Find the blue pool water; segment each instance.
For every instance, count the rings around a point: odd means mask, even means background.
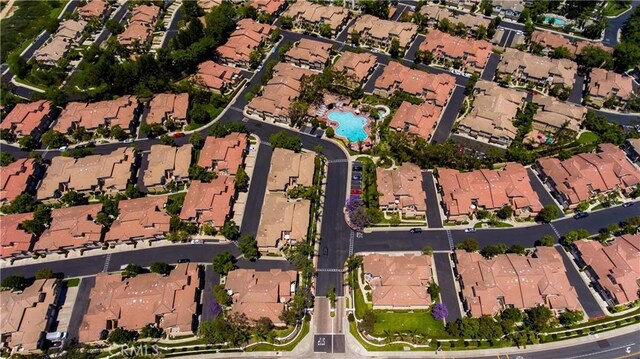
[[[364,141],[368,136],[364,129],[367,120],[364,117],[356,115],[351,112],[332,111],[327,114],[329,119],[338,123],[339,125],[336,130],[336,135],[346,138],[351,142],[355,142]]]
[[[549,20],[553,18],[554,20],[552,26],[557,27],[563,27],[567,24],[566,23],[563,19],[555,17],[549,16],[545,16],[544,23],[547,24],[548,24]]]

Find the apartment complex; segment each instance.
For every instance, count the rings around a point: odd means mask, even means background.
[[[259,12],[263,12],[273,16],[276,16],[286,7],[287,3],[285,0],[254,0],[250,2],[250,6],[254,7]]]
[[[321,71],[322,71],[329,62],[331,55],[332,44],[303,38],[299,41],[289,50],[284,55],[284,60],[287,62],[292,63],[300,67]]]
[[[630,193],[640,182],[640,169],[629,160],[624,151],[612,144],[599,144],[598,152],[579,154],[563,161],[557,158],[543,158],[538,160],[536,165],[542,180],[548,184],[557,200],[567,208],[575,208],[580,202],[589,200],[599,194],[617,191],[624,193]]]
[[[75,20],[69,19],[61,22],[55,34],[52,35],[51,40],[34,52],[34,56],[37,62],[44,65],[53,66],[61,59],[71,47],[80,44],[84,30],[87,25],[87,21],[81,20]]]
[[[525,85],[529,83],[542,89],[547,89],[559,84],[565,88],[572,88],[574,83],[577,70],[577,64],[571,60],[565,59],[552,59],[527,53],[515,49],[507,48],[504,53],[501,61],[497,68],[498,75],[502,77],[510,77],[512,81],[519,85]]]
[[[375,83],[374,93],[384,97],[388,97],[398,90],[404,91],[411,95],[422,98],[427,102],[432,103],[438,106],[442,107],[446,106],[455,87],[455,77],[444,73],[438,74],[431,74],[420,70],[414,69],[404,66],[397,62],[391,61],[384,69],[382,75],[378,77]]]
[[[379,205],[381,210],[388,211],[398,211],[402,213],[404,217],[421,217],[426,216],[426,195],[423,188],[423,182],[422,171],[417,165],[406,162],[392,170],[386,170],[380,167],[376,168],[377,187],[379,195]]]
[[[633,81],[630,77],[600,68],[592,68],[589,78],[588,91],[588,101],[592,104],[600,107],[604,106],[607,100],[612,99],[623,105],[630,99],[633,92]]]
[[[347,86],[354,89],[364,84],[375,69],[377,62],[376,58],[373,54],[366,52],[358,53],[347,51],[341,52],[341,54],[339,59],[334,63],[333,68],[338,71],[346,75],[349,79]]]
[[[80,17],[85,20],[89,20],[93,17],[103,19],[108,13],[109,7],[106,1],[102,0],[91,0],[84,5],[80,7],[78,7],[77,11]]]
[[[612,48],[603,45],[599,42],[583,41],[579,41],[573,42],[560,34],[548,31],[541,31],[535,30],[531,36],[531,42],[536,43],[542,46],[544,54],[548,55],[558,48],[563,47],[567,49],[573,56],[580,54],[586,46],[595,46],[609,52],[613,52]]]
[[[168,196],[155,196],[153,197],[146,197],[127,200],[121,200],[118,204],[118,215],[105,236],[104,241],[120,243],[125,242],[134,242],[142,240],[164,239],[165,235],[170,229],[170,216],[164,209],[167,203]]]
[[[135,151],[131,148],[118,148],[109,154],[103,155],[92,155],[77,159],[70,157],[57,156],[51,160],[51,164],[47,169],[46,173],[37,190],[36,198],[41,201],[48,202],[53,202],[69,191],[75,191],[85,195],[94,194],[113,194],[125,190],[132,176],[131,171],[135,161]]]
[[[50,330],[56,319],[56,305],[59,293],[59,279],[39,279],[21,292],[0,291],[0,313],[1,317],[0,326],[2,346],[21,354],[32,354],[41,353],[46,333]]]
[[[286,325],[279,317],[286,307],[287,303],[292,299],[295,294],[297,283],[297,272],[292,270],[284,271],[280,269],[272,269],[268,271],[257,271],[253,269],[237,269],[228,273],[225,282],[225,288],[230,292],[232,299],[232,305],[231,312],[244,314],[250,321],[256,321],[262,318],[269,318],[274,325],[281,326]]]
[[[512,121],[525,101],[526,93],[511,89],[501,87],[496,83],[481,80],[477,82],[476,87],[474,91],[475,95],[473,103],[473,107],[469,113],[459,121],[457,133],[484,142],[501,147],[505,147],[509,146],[516,136],[517,130]]]
[[[389,124],[389,127],[401,132],[408,133],[415,136],[421,137],[429,141],[431,139],[442,113],[442,108],[430,103],[426,102],[420,105],[415,105],[404,100]]]
[[[431,298],[427,291],[428,285],[433,281],[432,274],[433,266],[431,256],[408,254],[399,255],[379,254],[366,254],[363,260],[364,282],[371,287],[372,292],[371,301],[374,309],[427,309],[432,303]]]
[[[295,28],[318,33],[320,26],[325,24],[329,26],[336,37],[346,24],[349,18],[349,10],[343,7],[333,6],[324,6],[312,3],[305,0],[300,0],[290,5],[288,9],[282,14],[292,18]]]
[[[88,248],[98,248],[102,239],[103,229],[102,225],[96,222],[98,212],[102,210],[102,204],[93,204],[64,208],[54,208],[51,213],[52,220],[50,225],[41,235],[35,244],[33,250],[35,252],[52,253],[56,252]]]
[[[102,330],[110,330],[118,327],[130,330],[139,330],[150,324],[156,325],[170,335],[189,334],[193,332],[199,294],[200,271],[196,265],[191,263],[183,263],[177,265],[167,277],[154,273],[141,274],[131,278],[124,277],[120,274],[99,273],[96,277],[95,286],[90,290],[88,309],[82,320],[79,332],[79,341],[85,343],[95,342],[101,339]]]
[[[161,8],[154,5],[140,5],[133,8],[131,17],[125,31],[118,35],[118,39],[119,43],[129,48],[146,47],[151,41],[153,32],[160,16]]]
[[[515,307],[521,309],[532,308],[539,305],[543,305],[556,312],[581,309],[575,288],[570,284],[560,253],[553,247],[536,247],[535,253],[529,256],[514,254],[500,254],[491,259],[486,259],[478,252],[469,253],[462,250],[455,250],[455,257],[457,270],[464,300],[464,306],[474,318],[484,315],[493,315],[508,307]]]
[[[269,41],[270,34],[276,28],[271,25],[259,23],[249,18],[237,22],[235,31],[230,36],[227,42],[223,45],[217,48],[217,50],[220,60],[225,64],[238,67],[249,68],[250,53]]]
[[[640,274],[640,234],[619,236],[606,245],[594,240],[581,240],[574,242],[574,251],[579,259],[580,264],[586,266],[588,275],[596,288],[607,302],[614,305],[622,305],[639,300],[640,286],[639,282]]]
[[[286,63],[278,63],[273,70],[273,76],[264,87],[261,95],[252,99],[245,108],[248,115],[254,115],[263,120],[288,123],[289,111],[292,104],[300,94],[301,85],[301,81],[304,76],[310,76],[317,73],[309,69],[302,68]]]
[[[55,130],[62,133],[69,133],[76,129],[81,127],[90,132],[96,131],[100,127],[111,128],[117,125],[122,128],[125,132],[131,132],[134,120],[138,113],[139,102],[135,96],[124,96],[117,99],[92,103],[69,102],[58,118],[53,128]]]
[[[439,191],[442,197],[443,208],[448,220],[453,221],[461,221],[468,220],[478,210],[496,211],[505,206],[510,206],[514,211],[516,217],[534,217],[543,207],[537,194],[532,187],[526,168],[517,163],[507,163],[503,169],[497,171],[485,169],[463,173],[455,169],[443,168],[437,169]]]
[[[535,94],[532,101],[539,106],[537,113],[533,116],[533,129],[541,131],[547,131],[556,132],[562,128],[566,128],[576,132],[579,132],[582,123],[586,116],[587,110],[585,107],[567,102],[564,102],[552,97]]]
[[[193,146],[189,144],[178,147],[163,145],[152,145],[148,157],[148,166],[144,172],[143,183],[147,191],[152,192],[160,192],[165,191],[170,183],[177,185],[183,185],[189,181],[189,168],[191,163],[192,151]]]
[[[209,60],[198,65],[197,73],[192,78],[193,82],[206,88],[215,93],[222,94],[226,93],[239,85],[243,78],[240,70],[234,67],[218,64]]]
[[[154,95],[154,96],[149,103],[149,110],[144,122],[148,124],[163,124],[167,121],[172,121],[184,125],[187,123],[187,118],[189,106],[189,94],[187,93],[177,94],[164,93]]]
[[[462,23],[467,31],[476,32],[481,25],[485,29],[489,27],[490,21],[489,19],[481,16],[477,16],[466,13],[460,13],[450,10],[450,9],[433,4],[426,4],[420,8],[420,12],[426,21],[427,25],[431,27],[437,27],[440,22],[444,19],[447,19],[452,26],[456,26],[457,24]]]
[[[29,135],[37,138],[45,131],[49,124],[53,108],[49,101],[41,100],[25,104],[16,104],[14,108],[4,118],[0,124],[0,130],[7,130],[18,138],[24,136]]]
[[[299,241],[305,241],[309,225],[311,202],[308,200],[289,200],[283,193],[267,193],[265,196],[256,237],[258,248],[261,253],[279,253],[285,245],[294,244]]]
[[[23,192],[32,192],[36,188],[38,181],[36,177],[39,177],[41,170],[41,166],[33,159],[19,159],[6,166],[0,168],[0,205],[7,204],[12,201]]]
[[[470,71],[482,72],[492,52],[493,46],[488,41],[459,38],[437,30],[430,30],[425,37],[425,40],[419,45],[419,50],[433,53],[435,61],[443,63],[445,61],[461,61],[464,65],[465,70]]]
[[[400,53],[404,53],[416,36],[418,30],[418,26],[414,24],[405,22],[399,22],[381,19],[371,15],[363,15],[358,17],[351,28],[351,32],[359,33],[360,39],[360,43],[372,47],[381,49],[385,51],[389,51],[392,41],[397,39],[400,49]]]
[[[198,165],[208,170],[214,171],[220,175],[228,175],[235,176],[238,170],[243,164],[249,142],[246,134],[242,133],[232,133],[222,138],[207,137],[204,145],[200,153],[198,161]]]
[[[315,154],[311,152],[306,152],[296,153],[290,150],[279,148],[275,148],[273,151],[270,169],[267,181],[267,189],[271,192],[285,192],[290,189],[297,186],[311,186],[313,181],[313,177],[315,166]]]
[[[226,221],[231,216],[232,206],[235,194],[235,183],[232,177],[225,176],[221,176],[208,183],[197,180],[192,181],[184,201],[180,215],[180,219],[193,222],[201,225],[207,223],[216,228],[222,227]]]
[[[27,256],[30,252],[32,243],[34,236],[21,228],[22,222],[33,219],[33,213],[25,213],[21,214],[15,214],[5,215],[0,217],[0,258],[18,258]]]

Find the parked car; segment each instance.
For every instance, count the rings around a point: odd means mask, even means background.
[[[180,138],[185,136],[185,134],[181,132],[177,132],[173,134],[172,137],[175,138]]]
[[[465,231],[465,233],[473,233],[477,231],[476,228],[467,228],[463,231]]]
[[[585,218],[589,216],[589,214],[585,212],[579,212],[577,213],[573,216],[575,220],[576,219],[580,219]]]
[[[629,207],[634,205],[634,202],[627,202],[622,205],[625,208]]]
[[[417,233],[422,233],[422,228],[411,228],[410,231],[410,233],[419,234]]]
[[[352,177],[352,180],[357,181],[361,181],[362,179],[362,175],[358,174],[354,174]]]
[[[362,190],[360,189],[352,189],[351,192],[351,194],[357,195],[362,194]]]
[[[358,172],[363,170],[363,166],[362,164],[358,162],[354,162],[352,165],[352,170]]]
[[[123,141],[125,143],[131,143],[133,142],[133,138],[128,138]]]
[[[192,244],[203,244],[203,241],[199,239],[193,239],[189,242]]]
[[[63,146],[58,149],[60,151],[66,151],[68,148],[68,146]]]

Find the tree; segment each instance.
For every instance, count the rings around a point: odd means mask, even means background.
[[[145,338],[161,338],[163,333],[162,329],[153,324],[148,324],[142,328],[140,332],[140,337]]]
[[[288,112],[288,116],[290,121],[291,126],[296,127],[300,127],[303,123],[307,116],[308,108],[309,108],[309,104],[301,100],[295,100],[292,104]]]
[[[237,239],[238,236],[240,232],[239,233],[239,228],[237,224],[232,220],[228,221],[226,221],[223,226],[220,230],[220,232],[225,238],[229,240],[233,240]]]
[[[357,197],[351,197],[348,201],[346,206],[347,210],[347,214],[352,228],[356,230],[361,231],[370,223],[371,223],[371,219],[370,219],[363,201]]]
[[[164,276],[168,275],[171,271],[172,267],[168,263],[162,262],[155,262],[151,264],[150,269],[151,273],[156,273]]]
[[[584,319],[584,312],[583,312],[579,310],[566,310],[559,315],[558,319],[561,325],[566,326],[564,327],[569,327],[580,322]]]
[[[288,307],[284,309],[279,318],[288,325],[294,325],[303,319],[305,312],[306,308],[311,305],[312,301],[312,296],[308,290],[298,290],[294,296],[293,300],[289,303]]]
[[[0,167],[4,167],[7,166],[13,162],[14,162],[15,158],[10,154],[6,152],[1,152],[0,155]]]
[[[230,306],[232,303],[232,298],[227,291],[224,285],[220,284],[221,285],[216,285],[214,288],[214,296],[217,302],[218,303],[225,306]]]
[[[613,58],[612,54],[605,50],[597,46],[591,45],[586,45],[581,51],[578,55],[576,59],[579,64],[589,69],[596,67],[599,67],[607,69],[611,69],[613,65]]]
[[[225,251],[220,253],[213,257],[212,263],[214,271],[219,274],[226,275],[232,270],[235,269],[235,257],[228,252],[229,251]]]
[[[481,251],[481,253],[485,258],[490,259],[494,257],[499,254],[504,254],[506,250],[506,245],[502,244],[497,244],[499,245],[488,245],[484,247]]]
[[[194,163],[189,169],[189,178],[192,180],[198,180],[202,182],[209,183],[216,178],[217,178],[217,174],[215,172],[211,172],[204,168]]]
[[[538,220],[542,221],[543,222],[548,223],[557,218],[559,214],[559,210],[557,206],[553,205],[545,205],[538,215]]]
[[[106,21],[105,26],[108,31],[112,34],[116,35],[122,33],[124,30],[124,26],[119,22],[115,19],[110,19]]]
[[[364,313],[361,321],[359,324],[360,330],[366,333],[373,333],[374,326],[376,321],[376,315],[374,311],[369,309],[367,309]]]
[[[301,141],[299,137],[294,135],[289,135],[287,131],[283,130],[269,136],[269,141],[273,148],[283,148],[291,150],[295,152],[300,152],[302,147]]]
[[[389,10],[390,4],[390,0],[360,0],[359,3],[363,12],[363,13],[375,16],[382,19],[388,19]]]
[[[140,266],[136,264],[130,263],[125,268],[122,272],[122,276],[132,278],[144,272],[144,269]]]
[[[236,10],[237,13],[239,18],[243,19],[247,18],[256,19],[258,15],[257,9],[249,5],[242,5],[244,6],[239,6]]]
[[[584,229],[578,229],[580,230],[572,231],[568,232],[562,239],[563,244],[566,245],[570,245],[576,241],[581,239],[585,239],[589,237],[589,235],[590,235],[588,231]]]
[[[159,123],[149,124],[145,123],[140,126],[140,131],[146,134],[149,138],[154,138],[158,137],[167,132],[165,128],[160,124]],[[193,117],[190,111],[190,116],[193,120]]]
[[[511,218],[511,217],[513,214],[513,210],[511,206],[507,205],[506,205],[496,212],[497,217],[504,220]]]
[[[9,142],[14,142],[16,138],[15,136],[10,130],[6,129],[1,129],[0,132],[0,140],[3,140]]]
[[[398,58],[400,54],[400,43],[398,39],[394,38],[393,38],[390,45],[389,52],[390,56],[393,58]]]
[[[356,47],[360,45],[361,35],[360,33],[354,30],[350,34],[350,40],[352,44],[352,45],[356,46]]]
[[[49,130],[43,134],[41,138],[41,141],[45,148],[59,148],[67,145],[68,141],[63,134],[57,131],[53,130]]]
[[[44,205],[38,205],[35,209],[33,215],[33,219],[26,220],[21,223],[20,226],[23,230],[36,236],[38,236],[44,232],[51,222],[51,209]]]
[[[35,278],[36,280],[43,279],[49,279],[54,278],[54,271],[48,268],[42,268],[44,269],[40,269],[35,272]]]
[[[26,285],[26,281],[23,275],[11,275],[6,277],[1,281],[0,286],[4,289],[16,290],[20,290],[24,289]]]
[[[335,131],[332,127],[328,127],[325,131],[325,135],[329,138],[333,138],[335,135]]]
[[[260,317],[255,323],[253,330],[255,335],[263,340],[265,340],[269,335],[269,334],[274,327],[273,323],[271,319],[267,317]]]
[[[70,207],[75,206],[81,205],[88,204],[88,199],[83,195],[75,191],[71,190],[69,191],[68,191],[61,197],[61,201]]]
[[[563,46],[559,46],[554,49],[551,55],[552,58],[557,59],[570,59],[574,56],[573,55],[570,51],[570,50]]]
[[[489,339],[495,340],[503,336],[503,331],[502,327],[499,322],[495,320],[492,316],[484,315],[479,318],[478,338]]]
[[[291,17],[287,16],[281,16],[280,19],[281,28],[287,30],[292,28],[293,26],[293,20]]]
[[[134,330],[127,330],[120,327],[117,327],[109,334],[108,339],[109,342],[117,344],[125,344],[130,342],[135,341],[139,334]]]
[[[125,196],[129,199],[133,199],[138,198],[143,196],[143,193],[133,184],[128,184],[126,189],[125,192]]]
[[[243,191],[241,192],[247,191],[249,183],[249,177],[243,167],[239,167],[235,175],[235,186],[238,191]]]
[[[518,323],[523,321],[524,317],[524,313],[519,308],[513,307],[508,307],[504,309],[500,315],[501,320],[510,320],[515,323]]]
[[[553,318],[553,314],[550,309],[545,306],[540,305],[526,310],[525,326],[529,329],[535,332],[545,332],[553,326],[552,320]]]
[[[202,149],[203,146],[205,141],[203,137],[200,133],[201,132],[195,132],[190,136],[189,140],[190,144],[196,149]]]
[[[259,254],[256,241],[254,237],[250,235],[243,235],[238,242],[238,247],[246,259],[253,260],[258,258]]]
[[[439,320],[443,320],[447,318],[448,316],[448,310],[445,304],[443,303],[438,303],[433,306],[432,313],[431,313],[434,319]]]
[[[539,242],[541,246],[552,247],[554,244],[555,240],[554,236],[550,235],[544,235],[540,238]]]
[[[422,254],[425,255],[432,255],[433,251],[433,248],[429,246],[426,246],[422,248]]]
[[[478,250],[479,249],[479,245],[476,239],[472,238],[468,238],[463,241],[463,242],[459,243],[456,245],[456,249],[461,249],[466,251],[467,252],[474,252]]]
[[[29,193],[23,192],[16,197],[10,204],[1,207],[1,211],[6,214],[12,214],[33,212],[36,207],[35,200]]]
[[[415,56],[415,62],[418,63],[422,63],[427,65],[431,64],[434,58],[434,55],[432,51],[421,50],[417,50]]]
[[[175,146],[175,141],[172,137],[167,134],[162,134],[164,135],[161,135],[160,139],[163,145],[170,146]]]
[[[115,139],[119,141],[122,141],[128,138],[130,136],[118,125],[116,125],[111,127],[110,132],[110,137]]]
[[[331,38],[333,34],[333,31],[330,25],[328,24],[321,24],[319,27],[319,32],[320,36],[327,38]]]
[[[25,150],[33,150],[37,148],[38,147],[38,143],[35,139],[35,138],[30,135],[25,135],[18,140],[19,147]]]
[[[523,245],[517,243],[512,245],[507,249],[506,253],[513,253],[521,255],[525,253],[525,249]]]
[[[440,293],[440,288],[438,284],[433,281],[431,281],[427,289],[427,291],[430,295],[432,301],[434,301],[434,302],[438,300]]]

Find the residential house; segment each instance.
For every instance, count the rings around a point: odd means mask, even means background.
[[[315,167],[315,154],[312,152],[306,152],[296,153],[290,150],[281,148],[274,148],[272,156],[270,169],[267,181],[267,189],[271,192],[285,192],[294,187],[299,186],[309,186],[313,185],[313,178]]]
[[[398,90],[403,91],[413,96],[419,97],[440,107],[446,106],[455,87],[455,77],[445,73],[433,74],[404,66],[397,62],[391,61],[384,69],[382,75],[377,78],[373,92],[383,97],[388,97]]]
[[[628,194],[640,184],[640,169],[634,165],[622,150],[613,144],[599,144],[597,153],[589,153],[579,154],[563,161],[557,158],[542,158],[537,161],[537,168],[542,180],[548,184],[557,200],[567,208],[573,209],[583,201],[587,201],[599,194],[604,194],[614,191],[618,191]]]
[[[200,225],[207,223],[216,228],[221,228],[224,224],[232,215],[232,206],[235,194],[235,183],[233,178],[226,176],[220,176],[213,180],[209,183],[205,183],[198,180],[192,180],[180,213],[180,219],[196,223]]]
[[[329,62],[331,55],[332,44],[303,38],[284,54],[284,60],[287,62],[292,63],[300,67],[306,68],[319,71],[322,71]]]
[[[601,44],[603,43],[583,40],[577,41],[573,41],[566,37],[558,33],[547,31],[543,31],[535,30],[531,36],[531,42],[542,46],[542,52],[546,55],[552,54],[554,50],[558,48],[563,47],[567,49],[572,56],[579,55],[586,46],[592,46],[597,47],[606,51],[612,53],[614,49]]]
[[[293,2],[283,14],[283,16],[287,16],[292,18],[295,28],[318,33],[321,25],[329,25],[332,31],[334,37],[338,35],[342,29],[347,24],[349,17],[349,12],[347,8],[336,6],[324,6],[304,0]]]
[[[515,138],[517,133],[517,129],[512,121],[525,101],[526,93],[511,89],[501,87],[496,83],[481,80],[477,82],[474,92],[475,96],[473,103],[473,107],[468,114],[459,121],[457,131],[458,134],[472,138],[477,141],[488,143],[500,147],[508,147]]]
[[[175,94],[163,93],[161,94],[156,94],[149,103],[149,110],[145,122],[148,124],[163,124],[167,121],[172,121],[186,126],[189,104],[189,93]]]
[[[135,151],[131,148],[121,147],[108,154],[102,155],[92,155],[76,159],[69,157],[58,156],[53,158],[50,165],[47,169],[46,173],[37,190],[36,199],[48,203],[54,202],[67,192],[72,191],[87,195],[94,194],[114,194],[125,190],[132,177],[132,170],[135,160]]]
[[[126,200],[120,200],[118,204],[118,214],[104,238],[104,242],[134,242],[149,239],[147,240],[161,239],[165,238],[165,234],[170,231],[170,222],[171,216],[164,210],[169,196],[153,196]]]
[[[81,20],[75,20],[69,19],[61,22],[55,34],[53,34],[50,41],[35,51],[34,56],[37,62],[44,65],[53,66],[59,61],[72,46],[79,44],[82,38],[84,30],[87,24],[87,21]]]
[[[425,37],[425,40],[419,45],[419,51],[433,52],[435,61],[439,62],[450,61],[461,61],[465,70],[469,71],[482,72],[492,52],[492,44],[484,40],[478,40],[459,38],[434,29],[429,31]]]
[[[284,326],[285,324],[280,318],[288,303],[294,297],[297,284],[297,272],[292,270],[285,271],[280,269],[272,269],[268,271],[257,271],[253,269],[237,269],[228,273],[224,286],[231,295],[232,301],[231,313],[236,313],[243,314],[251,321],[256,321],[262,318],[269,318],[274,325],[279,326]]]
[[[286,0],[252,0],[249,5],[253,7],[260,13],[261,12],[266,13],[272,16],[277,16],[286,8],[287,4]]]
[[[213,171],[221,175],[235,176],[238,170],[243,164],[249,142],[246,134],[242,133],[232,133],[222,138],[217,138],[210,136],[206,138],[205,143],[200,153],[198,161],[198,165],[208,170]]]
[[[373,309],[427,309],[432,305],[432,299],[426,289],[433,280],[432,272],[433,266],[431,256],[408,254],[394,255],[373,253],[364,256],[363,261],[364,281],[372,290],[371,300]]]
[[[2,348],[8,348],[13,353],[17,353],[21,355],[34,354],[41,354],[45,344],[45,336],[52,328],[57,316],[56,309],[60,292],[59,287],[60,281],[56,279],[38,279],[22,291],[0,291],[0,327]]]
[[[518,20],[522,12],[525,8],[526,0],[492,0],[493,10],[493,16],[499,16],[504,19]]]
[[[541,305],[545,306],[557,313],[566,310],[581,310],[576,290],[569,281],[562,257],[555,247],[537,247],[532,255],[521,255],[513,253],[499,254],[491,259],[486,259],[478,252],[455,251],[455,259],[457,272],[464,299],[463,304],[473,317],[479,317],[483,315],[492,316],[509,307],[513,307],[524,310]]]
[[[140,5],[133,8],[131,17],[129,20],[129,24],[125,30],[125,31],[118,35],[118,39],[119,43],[129,48],[135,49],[138,46],[143,48],[150,44],[155,27],[160,17],[161,9],[160,7],[153,5]]]
[[[219,6],[222,2],[224,0],[197,0],[197,2],[198,6],[204,10],[205,14],[211,11],[214,7]]]
[[[392,170],[388,170],[381,168],[376,168],[377,188],[379,195],[379,205],[381,210],[386,211],[398,211],[405,217],[422,217],[426,216],[426,193],[424,193],[422,171],[417,165],[408,162],[404,162],[403,164]]]
[[[6,166],[0,168],[0,205],[5,205],[12,201],[22,193],[34,191],[38,183],[37,177],[41,176],[42,168],[34,159],[19,159]]]
[[[377,58],[372,54],[367,52],[357,53],[348,51],[344,51],[333,65],[333,69],[342,73],[347,76],[347,84],[350,88],[355,89],[363,85],[374,71],[377,64]]]
[[[169,184],[173,182],[177,187],[189,182],[189,168],[191,163],[192,151],[193,145],[187,144],[178,147],[163,145],[152,145],[148,157],[148,166],[144,172],[143,183],[147,191],[154,192],[159,192],[166,191]]]
[[[38,138],[47,129],[50,122],[53,108],[49,101],[39,100],[39,101],[23,104],[16,104],[14,108],[6,115],[0,124],[0,130],[7,130],[12,134],[19,138],[28,135]]]
[[[520,218],[535,217],[543,207],[537,193],[532,187],[526,168],[520,164],[511,162],[506,164],[501,170],[482,169],[463,173],[455,169],[443,168],[437,168],[438,188],[441,195],[443,208],[448,220],[453,221],[467,221],[477,210],[496,211],[506,206],[512,207],[515,216]]]
[[[574,242],[573,247],[580,264],[587,267],[586,271],[594,286],[601,294],[605,300],[614,306],[627,304],[640,299],[640,234],[624,235],[616,238],[605,246],[600,242],[592,240],[581,240]]]
[[[53,128],[55,130],[62,133],[70,133],[77,128],[82,127],[89,132],[95,132],[100,126],[109,129],[117,125],[122,128],[125,132],[130,133],[138,113],[139,102],[135,96],[124,96],[113,100],[103,101],[92,103],[72,102],[68,103],[58,118]]]
[[[420,105],[415,105],[404,100],[389,124],[389,127],[401,132],[403,132],[423,138],[430,141],[440,118],[443,109],[431,103],[426,102]]]
[[[501,62],[496,69],[500,77],[509,77],[521,85],[525,85],[529,83],[544,90],[559,85],[565,88],[572,88],[574,83],[577,71],[577,64],[571,60],[565,59],[552,59],[534,55],[514,49],[509,48],[504,51]]]
[[[166,277],[156,273],[147,273],[128,278],[118,274],[109,274],[104,272],[97,274],[94,285],[89,294],[88,308],[81,321],[78,340],[84,344],[101,340],[102,332],[120,328],[138,331],[148,325],[153,325],[164,330],[170,336],[193,334],[197,315],[198,299],[200,295],[200,283],[201,271],[195,263],[180,263]]]
[[[271,253],[279,253],[284,246],[293,244],[306,239],[309,225],[311,202],[308,200],[288,200],[284,194],[278,193],[267,193],[264,198],[264,201],[260,216],[260,220],[256,236],[257,245],[260,252],[264,254]]]
[[[372,47],[381,49],[388,52],[389,51],[393,40],[397,40],[399,44],[399,48],[401,55],[408,48],[417,35],[418,27],[416,24],[386,20],[381,19],[371,15],[361,15],[351,27],[351,32],[359,33],[360,39],[360,43]]]
[[[21,227],[22,222],[33,219],[33,213],[24,213],[20,214],[13,214],[0,216],[0,258],[21,258],[29,255],[34,238],[33,234],[28,233],[23,229]]]
[[[102,19],[106,17],[109,11],[109,6],[106,1],[102,0],[92,0],[77,9],[79,16],[83,19],[88,21],[92,18],[97,18]]]
[[[429,27],[437,27],[440,21],[445,18],[449,19],[455,16],[453,12],[447,8],[433,4],[425,4],[420,8],[419,12],[423,17]]]
[[[628,156],[631,160],[633,162],[637,165],[640,166],[640,138],[632,138],[627,140],[625,146],[625,150]]]
[[[96,248],[101,245],[103,234],[103,229],[102,225],[96,222],[98,212],[102,210],[102,204],[93,204],[62,208],[54,208],[51,213],[52,220],[50,226],[43,232],[35,243],[33,249],[34,252],[50,253],[61,252],[65,252],[71,250]]]
[[[599,68],[593,68],[589,76],[588,93],[588,102],[595,106],[602,107],[611,99],[618,103],[623,107],[626,102],[631,99],[633,91],[633,82],[631,77],[603,69]]]
[[[259,23],[249,18],[237,22],[236,30],[231,34],[227,42],[223,45],[217,48],[218,55],[221,62],[228,65],[237,67],[246,68],[250,68],[250,55],[253,51],[266,44],[269,40],[271,34],[275,27],[271,25]]]
[[[240,70],[234,67],[218,64],[209,60],[198,65],[197,73],[192,78],[193,82],[206,88],[215,93],[224,94],[237,87],[241,82],[243,78]]]
[[[536,94],[533,97],[533,102],[539,105],[537,113],[533,116],[533,129],[540,131],[550,131],[554,133],[562,128],[566,128],[573,131],[578,132],[586,116],[587,110],[585,107],[567,102],[560,101],[553,97]]]

